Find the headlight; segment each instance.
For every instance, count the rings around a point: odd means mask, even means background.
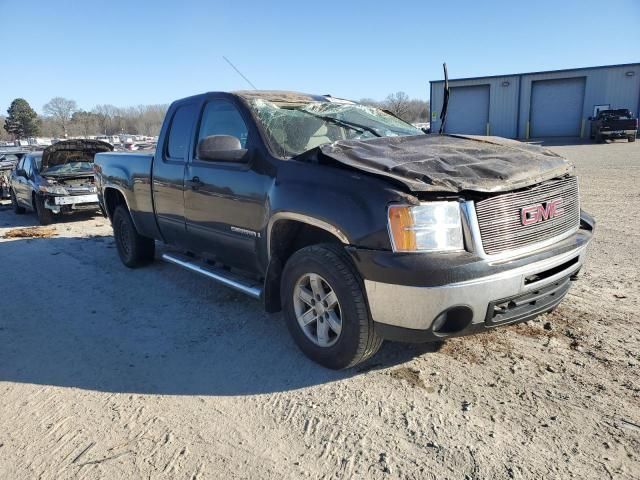
[[[65,188],[61,186],[47,185],[40,185],[38,189],[42,192],[59,195],[68,195],[68,193]]]
[[[423,251],[459,251],[464,249],[460,209],[459,203],[452,201],[440,201],[421,204],[417,206],[393,205],[388,208],[388,214],[389,230],[394,251],[402,252]]]

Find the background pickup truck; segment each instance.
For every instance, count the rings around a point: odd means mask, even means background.
[[[596,117],[590,117],[591,125],[591,129],[590,138],[599,143],[608,139],[625,138],[630,142],[634,142],[636,138],[638,127],[638,119],[633,117],[632,112],[627,109],[608,109],[599,111]]]
[[[580,210],[577,179],[568,161],[542,148],[500,138],[429,135],[383,111],[332,97],[285,92],[252,91],[231,93],[208,93],[173,102],[167,113],[155,153],[99,153],[95,159],[96,183],[102,209],[111,220],[119,256],[126,266],[135,267],[153,261],[156,239],[170,246],[161,258],[261,300],[268,312],[283,310],[289,330],[302,352],[329,368],[345,368],[366,360],[376,352],[384,339],[421,342],[474,333],[532,318],[557,306],[583,264],[595,222]]]

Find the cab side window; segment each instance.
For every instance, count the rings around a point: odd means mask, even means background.
[[[169,132],[166,150],[166,155],[172,160],[180,160],[184,162],[189,143],[194,120],[197,114],[197,112],[194,104],[188,104],[177,107],[172,119]]]
[[[16,173],[20,171],[20,170],[24,170],[24,163],[25,159],[24,157],[20,159],[16,166]]]
[[[248,129],[242,117],[235,106],[230,102],[223,100],[214,100],[207,103],[204,109],[198,135],[198,142],[207,136],[216,135],[229,135],[239,138],[242,148],[246,148],[248,136]]]

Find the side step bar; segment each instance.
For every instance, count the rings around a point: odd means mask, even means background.
[[[162,259],[186,269],[203,275],[237,291],[256,299],[260,298],[262,291],[262,287],[256,282],[242,277],[226,270],[208,264],[188,256],[175,253],[163,253]]]

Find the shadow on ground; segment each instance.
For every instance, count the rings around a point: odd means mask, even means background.
[[[195,275],[158,261],[146,268],[130,270],[119,263],[111,236],[89,238],[70,238],[24,239],[0,242],[0,258],[6,275],[2,290],[3,305],[0,317],[0,381],[28,383],[114,392],[181,395],[244,395],[290,390],[341,380],[369,370],[394,366],[436,349],[436,345],[385,344],[377,356],[356,368],[340,372],[324,369],[303,356],[290,338],[281,315],[266,315],[259,303]]]

